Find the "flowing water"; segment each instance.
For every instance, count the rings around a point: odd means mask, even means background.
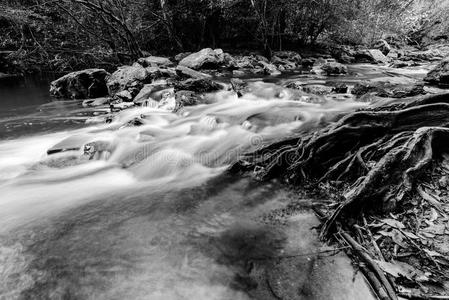
[[[231,91],[208,95],[207,104],[187,108],[176,114],[160,108],[132,108],[117,114],[111,123],[86,124],[86,119],[102,112],[83,108],[76,101],[50,102],[45,96],[31,103],[6,106],[0,116],[0,201],[0,299],[276,299],[283,284],[299,280],[288,281],[283,274],[270,285],[271,296],[264,295],[262,284],[256,280],[257,270],[273,268],[273,258],[289,255],[301,247],[304,251],[316,250],[317,241],[310,237],[310,222],[300,221],[293,231],[280,226],[269,216],[272,211],[281,210],[294,200],[294,196],[277,182],[259,183],[227,173],[226,169],[242,155],[272,142],[318,128],[345,113],[368,105],[351,101],[329,101],[319,104],[303,103],[298,95],[275,84],[255,81],[251,84],[254,92],[238,99]],[[327,280],[320,275],[316,282],[303,284],[303,299],[321,299],[304,291]],[[295,266],[303,274],[309,274],[301,267],[308,266],[312,261],[308,258]],[[349,294],[330,293],[334,299],[350,299]],[[19,101],[12,98],[5,102]],[[1,95],[8,98],[12,93]],[[38,90],[23,90],[34,93]],[[290,296],[283,299],[296,299]]]

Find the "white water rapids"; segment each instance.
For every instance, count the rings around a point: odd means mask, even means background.
[[[112,123],[66,131],[0,141],[0,299],[247,299],[247,294],[231,286],[235,265],[226,254],[224,259],[215,252],[232,243],[210,248],[224,232],[253,228],[258,233],[261,229],[249,221],[285,197],[284,192],[275,190],[271,184],[259,185],[227,176],[225,170],[243,154],[302,131],[311,130],[331,121],[337,116],[364,106],[362,103],[329,101],[323,104],[314,104],[298,101],[297,96],[272,84],[254,83],[254,93],[238,99],[232,92],[221,92],[208,96],[208,104],[185,108],[182,112],[175,114],[161,109],[144,107],[126,110],[116,115]],[[137,119],[141,126],[130,124]],[[47,155],[48,149],[56,153]]]

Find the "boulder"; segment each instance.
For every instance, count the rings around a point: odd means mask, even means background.
[[[446,58],[446,59],[440,62],[435,68],[430,71],[424,79],[426,82],[444,87],[449,87],[449,58]]]
[[[328,75],[334,75],[347,74],[348,70],[346,66],[340,63],[334,62],[326,62],[321,66],[321,70],[322,70]]]
[[[144,67],[159,67],[161,66],[166,67],[174,65],[174,63],[169,59],[164,57],[152,56],[148,56],[150,57],[140,58],[138,61],[138,63]]]
[[[371,57],[372,58],[372,62],[379,63],[387,64],[389,61],[389,60],[380,50],[376,49],[369,49],[371,50],[367,50],[367,51]]]
[[[187,79],[187,80],[175,83],[174,87],[176,92],[177,91],[184,90],[196,92],[201,93],[207,93],[216,91],[220,90],[224,87],[223,86],[209,79]]]
[[[224,55],[223,50],[219,49],[214,50],[210,48],[205,48],[198,52],[191,54],[180,61],[179,65],[187,67],[196,70],[208,68],[216,68],[224,63]]]
[[[109,92],[109,95],[113,96],[118,93],[124,90],[132,90],[131,93],[134,97],[138,93],[144,84],[151,80],[150,75],[147,70],[139,64],[136,64],[132,66],[125,66],[121,67],[111,75],[107,81],[107,88]]]
[[[389,62],[391,60],[383,54],[380,50],[376,49],[372,49],[368,50],[360,50],[356,51],[355,56],[354,55],[356,62],[367,63],[381,63],[385,64]]]
[[[50,94],[53,96],[62,98],[79,99],[95,98],[107,96],[108,92],[106,82],[110,74],[103,69],[88,69],[70,73],[52,82],[50,88]]]

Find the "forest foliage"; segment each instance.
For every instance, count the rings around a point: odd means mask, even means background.
[[[419,0],[132,0],[2,0],[0,7],[0,50],[13,50],[18,62],[25,57],[32,57],[36,62],[46,61],[56,69],[76,68],[77,59],[81,57],[84,63],[98,65],[112,59],[122,62],[150,53],[171,54],[186,51],[193,51],[206,47],[223,48],[228,51],[255,50],[267,51],[285,49],[295,49],[309,45],[325,44],[371,45],[381,38],[389,38],[404,43],[422,45],[430,41],[424,37],[447,38],[448,28],[449,1]]]

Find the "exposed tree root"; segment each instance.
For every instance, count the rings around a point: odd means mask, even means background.
[[[423,97],[404,103],[395,102],[369,110],[354,112],[342,118],[337,122],[315,132],[293,138],[270,146],[248,156],[237,166],[239,170],[254,171],[259,178],[280,177],[295,185],[308,180],[323,182],[340,181],[349,184],[343,201],[326,223],[323,232],[327,233],[339,217],[357,214],[363,209],[373,209],[387,211],[393,208],[406,196],[412,192],[417,178],[429,168],[433,159],[438,155],[449,150],[449,94]]]

